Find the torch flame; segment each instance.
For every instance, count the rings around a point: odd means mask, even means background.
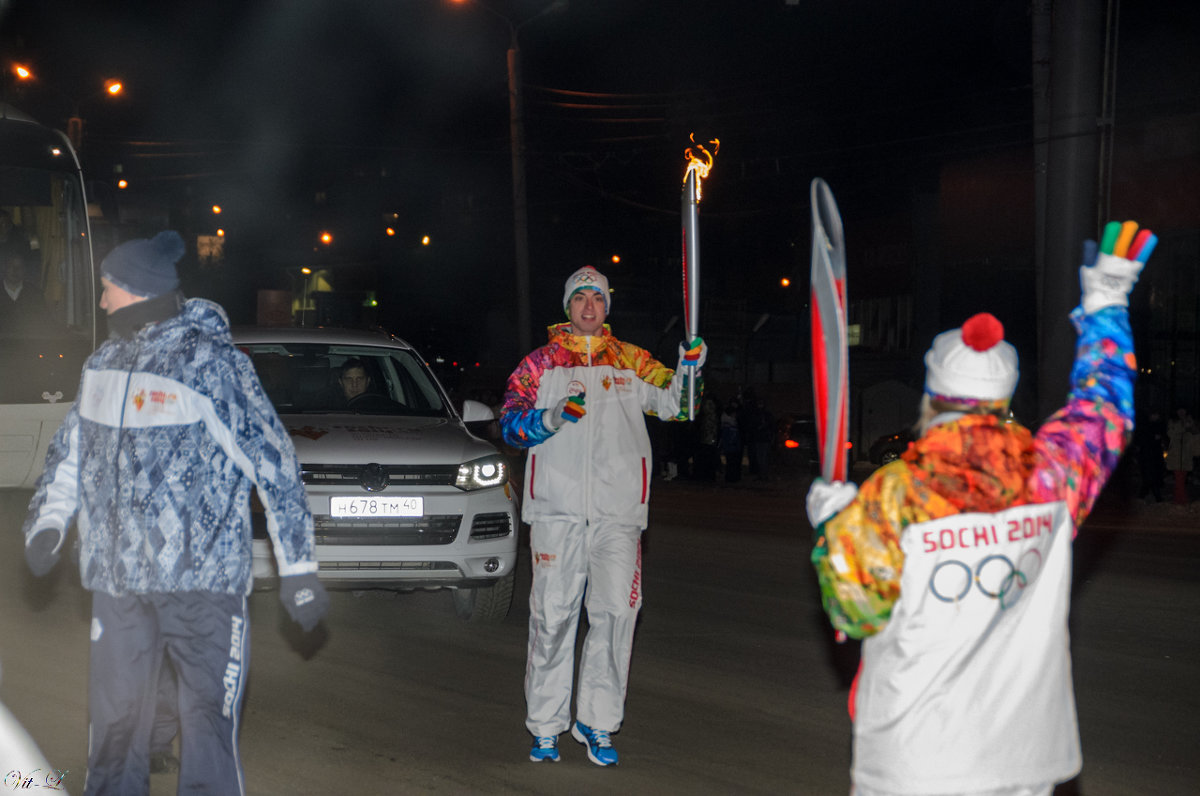
[[[719,139],[713,139],[707,143],[712,147],[711,152],[702,144],[696,142],[694,132],[689,136],[694,146],[685,149],[685,160],[687,164],[683,180],[686,186],[689,174],[696,172],[694,201],[699,202],[701,197],[701,181],[708,176],[713,164],[714,159],[719,149]]]

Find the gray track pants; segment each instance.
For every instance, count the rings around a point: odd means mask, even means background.
[[[615,732],[622,725],[631,651],[637,615],[642,603],[641,562],[641,528],[566,522],[535,522],[530,529],[533,567],[526,679],[527,727],[534,736],[554,736],[570,728],[575,639],[582,605],[586,604],[589,627],[581,655],[575,716],[591,728]]]

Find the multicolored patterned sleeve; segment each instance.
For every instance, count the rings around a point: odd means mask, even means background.
[[[840,512],[815,528],[815,544],[811,559],[817,573],[824,608],[834,628],[854,638],[863,638],[881,631],[890,618],[893,605],[899,597],[904,555],[900,547],[900,533],[909,523],[929,518],[915,497],[912,475],[906,463],[898,461],[880,468],[865,481],[854,500]]]
[[[1114,305],[1086,315],[1079,307],[1070,316],[1079,334],[1076,357],[1071,374],[1071,388],[1066,406],[1057,412],[1040,428],[1035,437],[1035,468],[1030,491],[1035,500],[1065,500],[1077,529],[1089,513],[1105,483],[1111,475],[1131,437],[1134,423],[1133,390],[1136,377],[1136,364],[1127,309]]]
[[[499,423],[505,443],[517,448],[528,448],[547,440],[554,432],[546,428],[542,420],[543,410],[536,407],[541,376],[548,364],[543,348],[526,357],[509,377]]]
[[[661,390],[668,391],[670,398],[668,404],[659,401],[654,408],[647,410],[649,414],[657,416],[666,421],[689,421],[686,403],[682,398],[686,393],[689,377],[686,371],[681,374],[667,367],[657,360],[647,351],[637,346],[622,344],[622,357],[642,381]],[[697,374],[696,399],[696,406],[700,406],[703,390],[703,377]],[[660,411],[665,404],[672,407],[669,412]]]

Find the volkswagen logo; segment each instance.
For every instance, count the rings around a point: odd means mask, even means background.
[[[363,467],[360,477],[360,484],[365,491],[372,492],[378,492],[383,490],[389,485],[389,477],[387,471],[382,465],[376,463],[372,463]]]

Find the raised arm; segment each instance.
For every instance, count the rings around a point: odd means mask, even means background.
[[[1158,239],[1146,229],[1135,238],[1136,222],[1110,222],[1099,248],[1093,240],[1085,243],[1084,264],[1080,270],[1082,293],[1081,305],[1070,315],[1079,335],[1067,404],[1042,425],[1035,437],[1035,467],[1032,491],[1036,500],[1065,499],[1076,527],[1085,519],[1132,436],[1134,417],[1133,396],[1136,368],[1128,311],[1128,296]]]

